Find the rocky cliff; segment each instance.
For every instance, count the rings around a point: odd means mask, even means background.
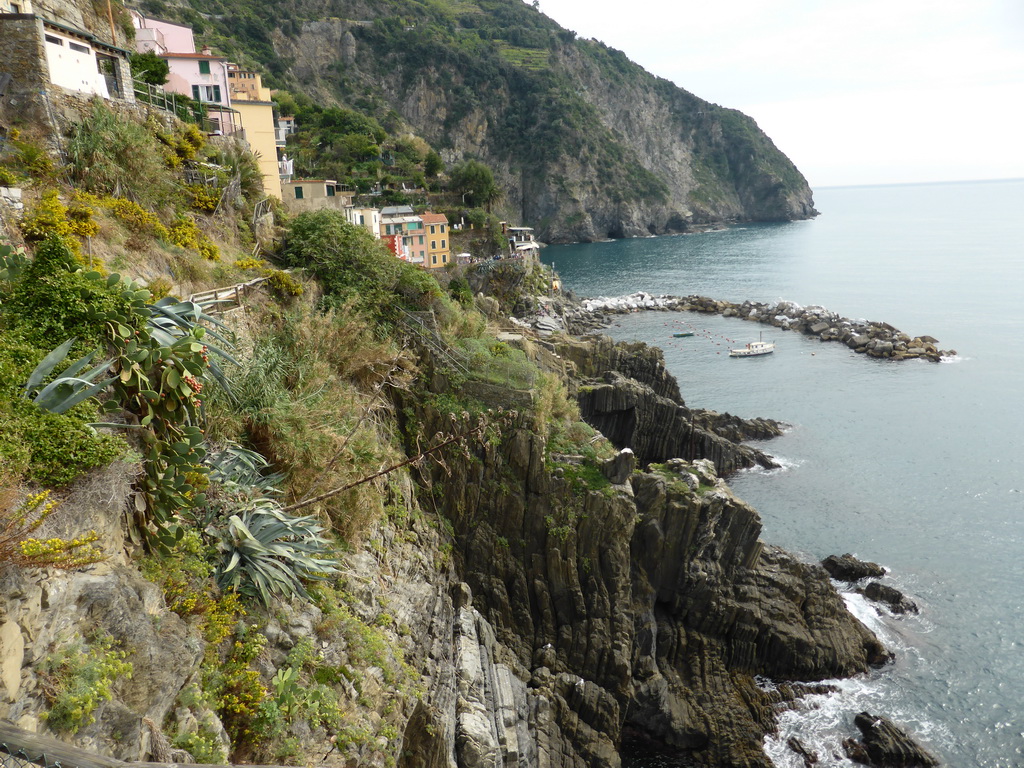
[[[769,766],[761,745],[776,708],[807,689],[798,683],[855,674],[888,659],[878,641],[848,614],[824,571],[761,543],[758,513],[733,495],[707,459],[665,461],[641,472],[629,450],[602,462],[554,454],[531,415],[523,413],[497,438],[452,451],[434,466],[421,466],[415,477],[394,480],[395,511],[375,528],[366,547],[345,554],[337,584],[345,608],[297,600],[251,616],[268,643],[253,668],[266,681],[291,668],[295,648],[312,642],[319,668],[345,672],[336,678],[322,674],[345,711],[344,727],[332,733],[312,718],[299,730],[300,754],[315,755],[323,765],[400,765],[406,768],[501,766],[613,767],[638,750],[662,750],[706,766]],[[125,759],[186,760],[187,755],[166,751],[167,735],[206,734],[227,748],[229,737],[213,703],[188,693],[209,650],[196,617],[168,611],[166,597],[125,559],[121,528],[132,472],[116,465],[71,489],[55,532],[69,537],[98,524],[113,560],[88,573],[6,572],[0,612],[0,656],[4,694],[0,715],[30,728],[50,727],[54,677],[47,660],[72,637],[112,637],[134,669],[113,684],[112,695],[74,735],[77,743]],[[574,351],[585,371],[617,367],[649,381],[647,404],[663,400],[678,409],[678,388],[651,350],[596,340]],[[406,432],[444,430],[449,420],[426,397],[399,404]],[[440,392],[451,391],[442,369],[425,378]],[[501,387],[476,387],[476,395],[506,398]],[[757,682],[759,676],[787,682],[777,687]]]
[[[582,417],[617,446],[634,450],[641,465],[676,458],[711,459],[718,473],[724,476],[742,468],[778,466],[769,456],[742,442],[757,439],[763,440],[781,435],[783,424],[763,418],[748,419],[685,406],[674,377],[666,370],[661,349],[641,343],[615,343],[608,337],[591,337],[582,342],[564,338],[556,344],[556,349],[577,367],[569,385],[578,400]]]
[[[629,450],[588,471],[585,461],[554,454],[525,417],[498,444],[493,442],[422,477],[433,507],[452,523],[455,571],[465,583],[453,591],[458,696],[442,691],[430,694],[448,702],[449,713],[432,708],[433,726],[417,732],[417,754],[402,761],[404,766],[482,765],[615,766],[639,749],[662,750],[700,765],[769,766],[760,743],[772,726],[774,707],[800,693],[800,686],[761,686],[755,675],[788,681],[813,681],[858,673],[889,659],[885,649],[846,610],[824,571],[760,542],[758,513],[733,496],[708,459],[672,460],[638,472]],[[595,365],[621,355],[621,364],[659,376],[649,357],[595,342]],[[444,421],[426,410],[413,420],[441,428]],[[664,379],[662,390],[672,392],[676,382]]]
[[[500,450],[487,452],[476,462],[458,467],[444,483],[441,507],[454,525],[457,568],[472,590],[476,618],[465,617],[456,634],[487,661],[456,704],[456,750],[459,765],[483,765],[536,764],[558,766],[616,766],[640,744],[653,745],[702,765],[768,766],[760,745],[772,722],[773,706],[792,694],[759,688],[755,674],[783,680],[815,680],[856,673],[887,659],[879,643],[847,613],[823,571],[759,542],[760,523],[755,511],[732,496],[707,462],[674,462],[653,473],[628,473],[622,482],[584,486],[567,471],[549,470],[542,440],[522,429]],[[405,765],[436,765],[411,758]]]
[[[425,4],[404,0],[383,4],[352,0],[291,0],[256,9],[250,0],[230,0],[231,13],[198,19],[192,10],[171,4],[163,10],[203,26],[208,37],[237,56],[259,58],[280,84],[311,95],[321,104],[340,104],[375,114],[390,131],[403,122],[436,147],[449,165],[467,158],[481,159],[492,167],[505,196],[498,204],[504,215],[536,227],[542,241],[564,242],[678,232],[721,221],[779,221],[815,216],[808,182],[748,116],[706,101],[641,69],[623,54],[596,41],[580,39],[528,4],[517,2],[463,2],[456,4]]]

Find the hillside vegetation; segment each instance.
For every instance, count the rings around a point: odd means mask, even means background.
[[[481,159],[496,170],[506,215],[538,227],[542,238],[554,241],[627,236],[684,230],[717,221],[793,219],[814,215],[810,191],[801,174],[749,117],[703,100],[641,69],[622,53],[593,40],[582,40],[521,0],[435,1],[393,0],[377,3],[342,0],[315,3],[293,0],[257,7],[249,0],[194,1],[190,4],[148,0],[142,6],[154,13],[174,16],[192,24],[202,37],[235,58],[263,66],[272,85],[310,96],[321,107],[343,106],[369,116],[396,134],[404,125],[429,142],[450,165],[465,159]]]

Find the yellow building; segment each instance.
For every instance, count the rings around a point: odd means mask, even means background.
[[[442,268],[451,261],[450,250],[450,235],[448,221],[445,215],[426,212],[421,217],[428,247],[427,254],[424,264],[427,269]]]
[[[270,90],[262,85],[261,76],[255,72],[241,69],[237,64],[228,64],[228,81],[232,108],[237,110],[246,139],[257,158],[263,178],[265,192],[282,200],[282,191],[277,154],[276,127]]]

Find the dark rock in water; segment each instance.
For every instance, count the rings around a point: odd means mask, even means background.
[[[816,765],[819,761],[817,752],[809,751],[799,740],[794,737],[790,737],[787,741],[787,747],[802,758],[806,768]]]
[[[845,753],[848,758],[853,761],[865,765],[871,765],[871,759],[864,745],[853,738],[848,738],[843,740],[842,745]]]
[[[839,581],[853,582],[868,578],[878,578],[884,576],[885,570],[881,565],[872,562],[862,561],[848,553],[841,556],[831,555],[822,560],[821,564],[832,577]]]
[[[852,739],[844,740],[843,745],[849,759],[876,768],[926,768],[939,765],[938,760],[915,742],[908,734],[885,717],[872,715],[866,712],[861,712],[855,717],[855,722],[862,735],[862,743]]]
[[[918,606],[901,592],[894,588],[876,581],[857,591],[872,601],[885,603],[893,612],[898,614],[919,612]]]

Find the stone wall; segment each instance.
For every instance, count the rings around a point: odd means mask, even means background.
[[[0,126],[29,125],[44,126],[49,125],[45,100],[42,96],[49,84],[49,73],[46,61],[42,20],[32,15],[0,15],[0,75],[7,73],[13,77],[0,101]]]

